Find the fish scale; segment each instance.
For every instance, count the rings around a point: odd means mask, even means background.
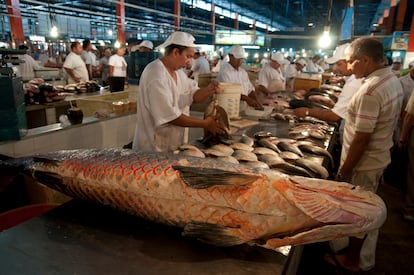
[[[385,219],[386,209],[382,200],[374,194],[348,184],[325,180],[283,175],[269,169],[258,170],[241,165],[218,161],[163,153],[147,153],[118,149],[82,149],[55,152],[39,155],[32,158],[13,159],[0,162],[1,171],[18,170],[49,186],[74,197],[106,205],[149,220],[175,226],[183,227],[184,234],[212,244],[226,246],[244,243],[254,244],[275,250],[278,246],[302,244],[319,241],[324,241],[343,236],[358,235],[381,226]]]

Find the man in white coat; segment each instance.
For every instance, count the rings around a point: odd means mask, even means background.
[[[137,120],[135,134],[132,148],[144,151],[171,152],[177,149],[181,145],[188,142],[186,127],[194,127],[203,128],[209,132],[223,134],[226,130],[225,126],[215,117],[209,117],[202,119],[189,116],[189,107],[194,102],[202,102],[215,93],[220,92],[220,87],[218,83],[212,82],[207,88],[199,89],[195,81],[189,78],[183,70],[192,60],[195,50],[194,37],[188,33],[182,32],[173,32],[159,48],[164,48],[165,52],[163,57],[148,64],[143,71],[140,81],[137,104]]]

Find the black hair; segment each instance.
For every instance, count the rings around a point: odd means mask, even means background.
[[[77,41],[73,41],[75,42],[72,42],[70,46],[71,50],[72,50],[77,47],[78,43],[79,44],[81,43]]]
[[[188,48],[188,47],[180,45],[174,44],[172,44],[165,47],[165,55],[167,55],[171,53],[172,53],[173,49],[176,48],[177,48],[180,54],[186,49]]]
[[[83,49],[86,49],[91,43],[92,42],[88,39],[84,39],[86,40],[83,40],[83,44],[82,45]]]

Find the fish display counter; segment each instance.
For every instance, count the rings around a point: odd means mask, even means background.
[[[298,247],[294,248],[286,247],[279,252],[254,246],[242,245],[231,247],[220,247],[204,244],[194,239],[183,237],[180,229],[154,223],[108,208],[76,200],[72,200],[40,216],[36,217],[5,231],[0,234],[0,273],[5,274],[139,274],[295,274],[298,263],[297,255],[302,248]]]

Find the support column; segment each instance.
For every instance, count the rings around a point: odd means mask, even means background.
[[[12,38],[13,48],[15,48],[19,45],[23,43],[25,41],[24,36],[22,19],[21,17],[20,4],[19,0],[6,0],[7,7],[11,33]]]
[[[235,13],[234,24],[234,29],[238,30],[239,28],[239,20],[238,22],[239,14],[237,13]]]
[[[403,29],[404,20],[406,15],[407,7],[407,0],[400,0],[398,8],[398,10],[395,27],[394,31],[402,31]]]
[[[252,25],[252,30],[254,30],[255,32],[256,28],[256,19],[254,19]]]
[[[408,43],[405,60],[404,65],[405,68],[408,67],[408,63],[414,60],[414,15],[412,15],[411,25],[410,30]]]
[[[392,34],[394,31],[393,27],[395,14],[396,12],[396,8],[397,0],[391,0],[390,5],[389,13],[386,26],[386,34]]]
[[[215,31],[215,7],[214,0],[213,0],[211,6],[211,26],[210,30],[213,35],[214,35]]]
[[[175,14],[174,21],[174,26],[175,31],[179,31],[180,29],[180,0],[174,0],[174,16]]]
[[[124,6],[125,0],[119,0],[117,1],[121,3],[117,3],[116,5],[117,19],[117,39],[120,43],[125,44],[126,42],[125,23],[125,4]]]

